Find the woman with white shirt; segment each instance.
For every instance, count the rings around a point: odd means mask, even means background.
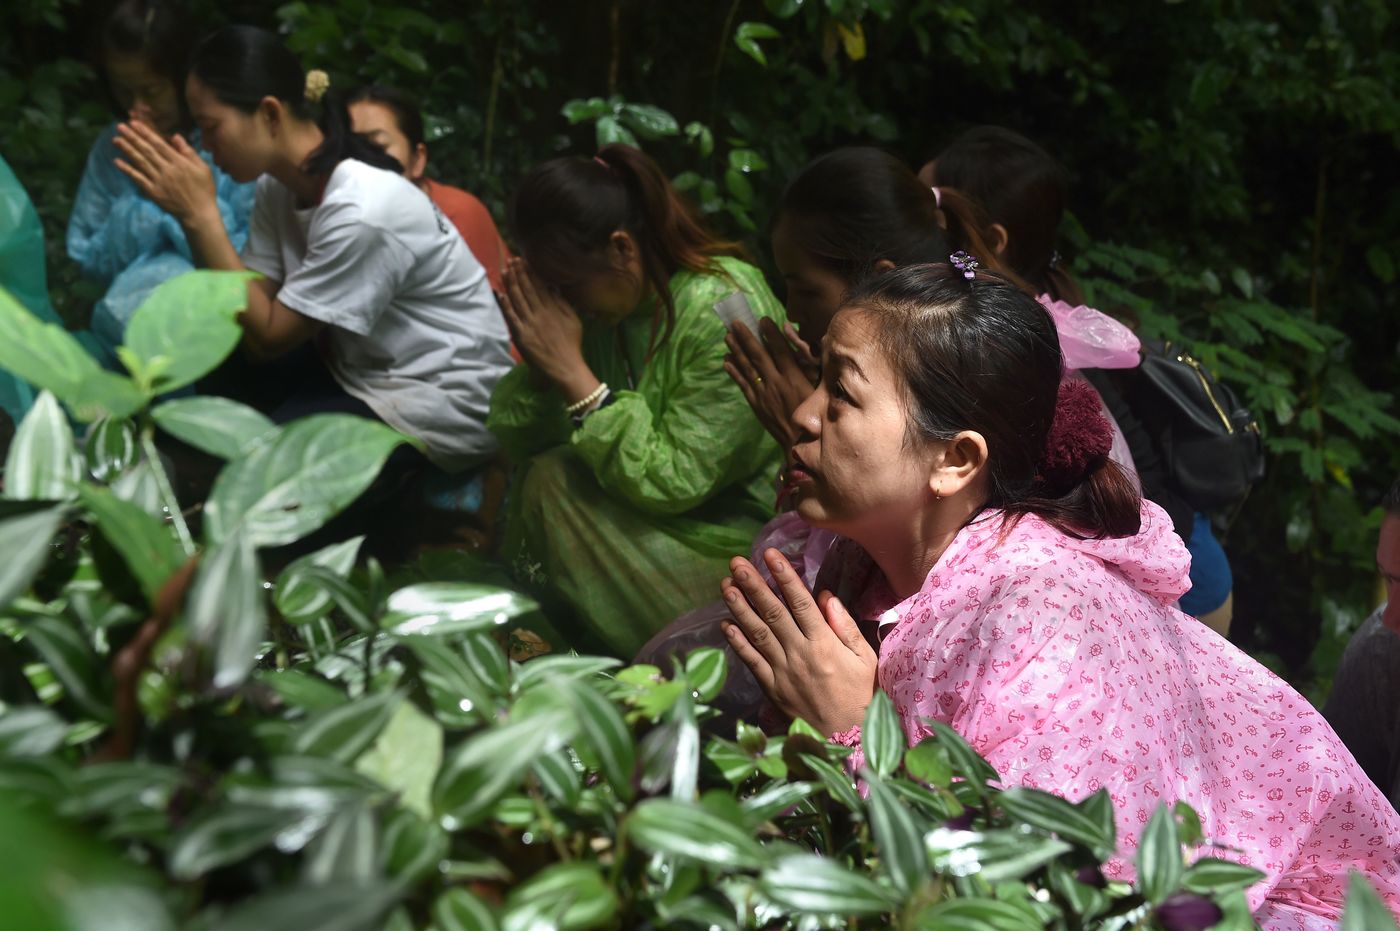
[[[196,48],[185,90],[191,114],[215,163],[237,181],[259,180],[248,240],[241,255],[234,249],[217,210],[209,169],[181,136],[169,142],[138,123],[122,124],[116,142],[125,157],[117,163],[150,197],[179,220],[202,265],[209,268],[261,272],[249,285],[248,305],[241,317],[245,355],[265,362],[302,349],[286,397],[270,412],[277,421],[320,410],[359,410],[421,441],[430,461],[449,472],[469,468],[491,457],[497,446],[484,424],[493,387],[511,365],[508,334],[485,273],[446,218],[381,149],[351,131],[348,114],[322,71],[307,73],[274,34],[247,26],[228,26],[212,34]],[[329,376],[313,391],[305,369],[320,360]]]

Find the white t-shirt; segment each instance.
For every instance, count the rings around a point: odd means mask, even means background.
[[[243,262],[281,285],[277,298],[287,307],[330,326],[330,371],[347,393],[366,402],[387,424],[426,443],[429,458],[443,469],[460,470],[481,462],[498,448],[485,423],[494,386],[512,365],[507,328],[485,273],[456,230],[424,194],[400,175],[348,158],[332,171],[319,206],[297,210],[294,193],[268,174],[259,179]]]

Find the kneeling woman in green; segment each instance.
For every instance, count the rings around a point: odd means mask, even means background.
[[[554,159],[531,170],[515,196],[510,223],[524,257],[508,266],[503,304],[515,344],[525,361],[502,380],[493,396],[488,424],[517,468],[504,544],[514,573],[554,607],[553,647],[601,648],[628,657],[673,616],[709,599],[734,547],[745,548],[772,509],[773,479],[783,458],[723,369],[726,325],[738,303],[783,325],[783,311],[756,268],[732,256],[738,249],[713,237],[687,209],[655,162],[634,148],[610,144],[595,156]]]

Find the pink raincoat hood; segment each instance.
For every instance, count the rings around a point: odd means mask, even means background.
[[[1175,533],[1170,517],[1156,504],[1144,499],[1142,505],[1142,522],[1139,532],[1133,536],[1113,539],[1076,539],[1062,535],[1058,545],[1093,557],[1128,580],[1136,590],[1163,604],[1170,604],[1178,600],[1190,587],[1189,575],[1191,558],[1182,539]]]

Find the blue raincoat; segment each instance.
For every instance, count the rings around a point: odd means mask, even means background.
[[[107,128],[93,145],[75,200],[67,232],[67,252],[88,277],[107,285],[107,290],[92,312],[91,330],[106,357],[100,361],[117,368],[114,349],[121,344],[126,324],[153,288],[173,277],[194,268],[191,250],[179,222],[141,193],[134,182],[119,170],[113,162],[120,154],[114,143],[115,125]],[[253,203],[255,184],[238,184],[217,168],[200,145],[197,132],[189,140],[212,169],[220,212],[234,247],[241,250],[247,235],[249,214]]]

